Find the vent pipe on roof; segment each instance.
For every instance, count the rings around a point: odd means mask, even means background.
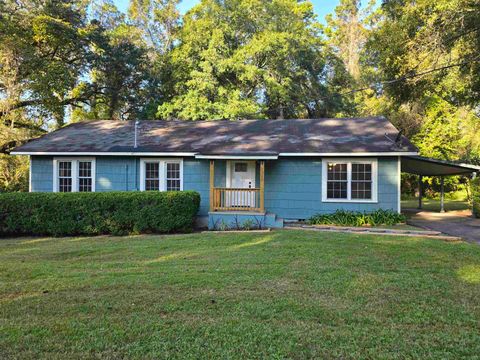
[[[139,124],[139,121],[135,121],[134,128],[134,147],[136,150],[137,146],[137,128]]]

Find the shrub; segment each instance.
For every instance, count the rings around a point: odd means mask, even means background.
[[[478,218],[480,218],[480,177],[477,177],[471,181],[472,198],[473,204],[473,215]]]
[[[0,194],[0,235],[46,235],[59,236],[113,234],[117,235],[147,233],[157,233],[188,232],[192,230],[195,217],[199,209],[200,197],[198,193],[190,191],[180,192],[111,192],[85,193],[16,193]]]
[[[319,214],[315,215],[308,220],[308,223],[314,225],[330,225],[353,226],[369,226],[390,225],[394,225],[399,223],[403,223],[407,220],[405,216],[391,210],[384,210],[380,209],[370,213],[364,212],[359,212],[340,210],[330,214]]]

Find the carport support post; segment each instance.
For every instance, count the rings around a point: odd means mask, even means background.
[[[419,196],[418,203],[418,209],[422,209],[422,200],[423,192],[422,179],[422,175],[419,175],[418,180],[418,198]]]
[[[440,199],[440,212],[443,213],[445,212],[444,205],[444,176],[441,176],[440,190],[441,194]]]

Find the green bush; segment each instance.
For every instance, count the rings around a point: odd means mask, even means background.
[[[308,220],[308,223],[314,225],[329,225],[352,226],[369,226],[390,225],[394,225],[399,223],[403,223],[407,220],[405,216],[391,210],[384,210],[380,209],[370,213],[364,212],[359,212],[340,210],[330,214],[319,214],[315,215]]]
[[[179,192],[115,192],[81,193],[12,193],[0,194],[0,235],[41,235],[62,236],[112,234],[117,235],[147,233],[157,233],[188,232],[192,230],[195,217],[199,209],[200,195],[192,191],[183,191]]]
[[[471,181],[472,198],[473,204],[473,213],[475,217],[480,218],[480,177],[477,177]]]

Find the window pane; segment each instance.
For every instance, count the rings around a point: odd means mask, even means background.
[[[79,177],[91,177],[91,168],[92,164],[90,161],[86,162],[87,161],[82,161],[80,162],[79,163]]]
[[[166,179],[166,190],[169,191],[179,191],[181,183],[180,178],[180,163],[176,163],[170,162],[172,163],[166,163],[167,174]]]
[[[146,179],[158,179],[159,177],[159,163],[146,163]]]
[[[347,182],[345,181],[328,181],[327,184],[327,198],[332,199],[346,199],[347,197]]]
[[[179,179],[180,177],[180,164],[178,163],[167,163],[167,178]]]
[[[247,172],[248,166],[248,164],[246,163],[240,163],[236,162],[235,165],[234,171],[237,172]]]
[[[71,162],[67,162],[63,161],[58,163],[59,173],[59,177],[71,177]]]
[[[79,192],[91,192],[92,190],[92,179],[90,178],[79,178]]]
[[[153,180],[147,179],[145,185],[145,190],[150,191],[158,191],[159,189],[159,180]]]
[[[346,181],[347,179],[347,165],[346,163],[342,164],[334,163],[328,163],[328,180],[341,180]]]
[[[71,192],[72,190],[72,179],[70,178],[59,178],[59,192]]]
[[[167,180],[167,191],[179,191],[180,189],[180,180]]]

